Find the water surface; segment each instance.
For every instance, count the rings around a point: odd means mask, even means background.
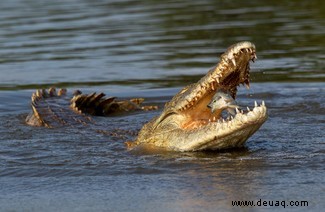
[[[324,207],[324,155],[325,91],[324,51],[325,37],[324,4],[320,1],[240,1],[130,1],[87,1],[77,0],[69,1],[13,0],[0,2],[0,191],[0,211],[206,211],[239,210],[230,203],[235,200],[298,201],[308,201],[308,207],[286,206],[285,210],[318,211]],[[197,81],[217,62],[220,55],[230,44],[248,39],[256,44],[258,59],[251,67],[251,90],[239,89],[238,102],[252,107],[254,100],[265,101],[269,109],[269,119],[255,135],[249,139],[245,148],[219,152],[178,153],[165,151],[149,152],[126,152],[123,140],[94,132],[91,128],[68,128],[50,129],[29,127],[23,122],[30,109],[29,103],[31,93],[36,89],[52,86],[65,87],[71,91],[78,88],[86,92],[103,91],[109,95],[121,97],[145,97],[148,103],[161,106],[184,86]],[[114,126],[119,129],[130,129],[136,133],[144,123],[159,114],[160,110],[149,113],[137,113],[127,116],[95,119],[103,128]],[[242,210],[280,210],[283,206],[263,207],[243,207]],[[134,135],[128,135],[125,139],[134,139]]]

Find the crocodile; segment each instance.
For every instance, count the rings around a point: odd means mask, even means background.
[[[31,126],[43,126],[49,128],[54,128],[68,125],[69,126],[73,127],[81,125],[85,126],[94,123],[94,120],[90,116],[107,116],[115,114],[119,114],[128,113],[132,111],[142,110],[146,111],[159,109],[157,106],[142,105],[144,98],[137,98],[120,100],[115,97],[111,97],[105,98],[105,93],[100,93],[82,94],[82,92],[78,90],[75,91],[72,96],[67,95],[67,89],[60,89],[57,91],[53,86],[47,90],[43,89],[38,90],[32,94],[31,101],[31,106],[32,110],[25,119],[26,123]]]
[[[175,151],[189,151],[216,150],[240,147],[244,146],[247,139],[255,133],[267,119],[267,109],[263,100],[259,106],[255,100],[254,108],[241,109],[235,105],[235,101],[238,87],[242,84],[249,88],[250,84],[250,61],[254,62],[257,58],[255,45],[247,40],[230,46],[221,56],[219,63],[208,71],[198,82],[187,86],[174,96],[170,101],[166,103],[161,114],[148,122],[141,128],[135,140],[126,142],[128,148],[132,149],[143,146],[157,147]],[[114,97],[104,98],[105,94],[101,93],[83,94],[79,91],[75,92],[71,100],[66,95],[66,90],[51,90],[40,90],[32,95],[32,111],[26,119],[27,124],[37,126],[55,127],[68,124],[72,126],[79,124],[86,125],[94,122],[89,115],[104,115],[108,116],[112,114],[137,110],[156,110],[158,106],[142,106],[143,98],[124,100],[119,100]],[[232,103],[227,106],[217,105],[221,101],[212,101],[219,95],[228,97],[224,99]],[[235,111],[225,116],[223,110],[235,109]]]

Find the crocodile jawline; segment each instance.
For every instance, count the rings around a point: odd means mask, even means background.
[[[222,118],[222,110],[218,110],[213,113],[207,106],[216,92],[220,90],[229,92],[233,98],[236,98],[237,86],[243,84],[249,87],[249,72],[250,68],[249,63],[257,58],[255,45],[250,42],[240,42],[228,48],[226,52],[222,55],[219,63],[214,67],[202,78],[197,82],[186,87],[173,97],[171,101],[166,104],[162,114],[151,121],[142,128],[137,139],[134,144],[139,145],[144,144],[148,144],[181,151],[212,150],[243,146],[245,142],[253,133],[257,131],[267,118],[267,113],[264,101],[259,107],[256,102],[253,110],[247,109],[248,111],[238,110],[236,115],[226,120]]]

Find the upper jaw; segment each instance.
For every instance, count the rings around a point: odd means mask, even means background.
[[[216,82],[216,86],[219,85],[219,87],[229,91],[232,95],[234,99],[235,98],[238,84],[244,84],[249,89],[250,72],[250,66],[249,62],[251,61],[255,62],[257,58],[255,45],[253,43],[245,41],[246,42],[241,42],[233,45],[229,47],[225,53],[221,55],[221,60],[218,65],[218,69],[215,74],[218,75],[222,75],[219,79],[220,83]]]
[[[179,111],[181,112],[190,108],[204,97],[213,93],[219,88],[225,89],[231,93],[233,98],[235,98],[237,90],[237,86],[240,84],[244,84],[249,88],[249,69],[250,71],[249,62],[251,61],[255,61],[256,57],[256,49],[254,44],[245,40],[244,42],[240,42],[229,47],[226,52],[222,54],[219,63],[208,72],[205,76],[200,79],[198,83],[193,84],[184,89],[173,98],[169,104],[174,107],[167,109],[172,109],[174,112]]]
[[[204,108],[200,115],[208,116],[209,112],[207,106],[215,93],[220,88],[231,93],[234,100],[237,92],[237,86],[241,83],[249,86],[249,62],[256,60],[256,49],[254,44],[245,40],[244,42],[240,42],[229,47],[221,56],[219,63],[214,67],[203,77],[197,82],[186,87],[173,97],[171,101],[166,104],[163,112],[159,118],[156,121],[154,125],[154,129],[167,117],[172,114],[183,114],[183,112],[200,108]]]

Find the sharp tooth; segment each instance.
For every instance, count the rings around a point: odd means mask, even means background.
[[[214,91],[215,90],[214,83],[212,81],[211,86],[212,90]]]
[[[240,112],[237,107],[235,109],[237,114],[240,113]]]
[[[201,86],[201,90],[206,90],[206,85],[205,84],[201,84],[203,85],[199,85]]]
[[[231,59],[231,60],[234,66],[236,66],[236,62],[234,58]]]
[[[247,75],[247,77],[244,82],[245,85],[248,90],[250,87],[249,79],[249,75]]]
[[[220,83],[219,78],[216,78],[217,83],[219,84]]]
[[[254,103],[255,108],[256,107],[258,106],[256,100]]]
[[[263,100],[262,102],[262,106],[265,106],[265,102]]]
[[[247,109],[248,113],[250,110],[250,108],[248,106]]]
[[[38,97],[42,97],[42,91],[41,90],[37,90],[36,93],[37,98]]]
[[[216,119],[216,117],[212,117],[214,118],[211,120],[215,121]]]
[[[33,103],[34,102],[37,100],[37,97],[35,93],[33,93],[31,98]]]

